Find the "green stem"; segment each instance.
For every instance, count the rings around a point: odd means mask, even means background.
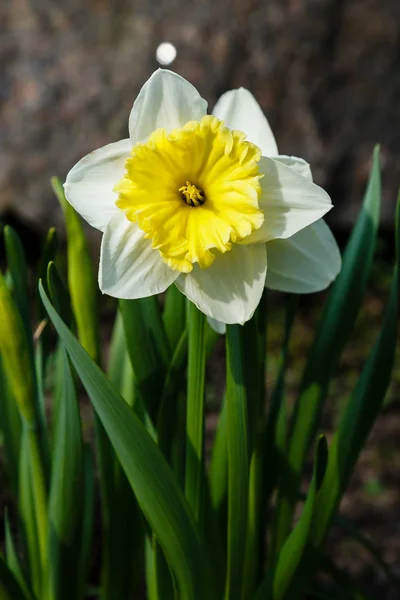
[[[24,531],[24,536],[28,552],[29,576],[35,597],[39,597],[41,593],[41,586],[42,572],[40,563],[37,522],[35,514],[32,479],[32,472],[30,463],[29,448],[28,429],[26,426],[22,429],[19,474],[19,486],[18,495],[19,509]]]
[[[253,595],[256,587],[257,577],[259,575],[260,553],[260,511],[261,489],[263,473],[263,458],[262,453],[264,428],[261,426],[264,424],[260,421],[260,429],[256,438],[256,444],[251,457],[249,477],[249,495],[248,514],[247,535],[245,552],[242,599],[245,600]]]
[[[176,597],[175,594],[174,583],[165,558],[154,534],[148,536],[145,541],[146,545],[145,551],[146,555],[146,580],[148,600],[172,600]]]
[[[251,367],[247,367],[247,380],[249,384],[247,388],[249,399],[249,462],[250,466],[249,475],[248,516],[243,578],[242,599],[250,598],[254,593],[259,575],[262,569],[264,540],[262,535],[261,510],[264,459],[263,452],[265,429],[265,399],[266,353],[267,311],[266,292],[263,296],[252,320],[245,324],[243,331],[244,341],[246,348],[246,355],[254,348],[252,355]]]
[[[267,564],[272,565],[281,550],[290,531],[292,523],[292,512],[295,502],[294,495],[290,494],[285,482],[290,476],[288,465],[287,449],[288,439],[288,418],[285,394],[285,382],[291,334],[298,304],[298,296],[292,295],[289,299],[286,312],[285,323],[285,330],[276,385],[271,398],[271,405],[266,430],[264,454],[272,464],[269,488],[265,490],[263,501],[266,505],[271,494],[279,480],[278,493],[275,516],[271,526],[270,551]]]
[[[227,434],[226,415],[226,399],[224,398],[221,406],[218,423],[215,435],[209,470],[209,477],[210,497],[213,510],[218,516],[223,510],[224,503],[227,493],[228,469],[226,439]]]
[[[178,397],[180,392],[185,386],[185,382],[184,378],[187,360],[187,348],[188,336],[186,328],[185,328],[177,344],[171,361],[169,365],[160,402],[160,406],[157,417],[157,426],[158,444],[168,462],[172,464],[172,451],[174,439],[177,429],[177,417],[179,410],[179,406]]]
[[[186,435],[185,495],[192,509],[197,522],[202,523],[204,515],[204,476],[203,453],[204,429],[204,402],[205,380],[206,351],[205,342],[205,315],[199,311],[194,304],[188,303],[187,309],[188,325],[188,377],[187,400]]]
[[[226,334],[227,352],[227,388],[226,401],[228,468],[228,541],[227,574],[225,590],[225,600],[239,600],[241,594],[247,530],[248,505],[249,467],[248,392],[245,379],[244,346],[244,328],[238,325],[228,325]]]
[[[48,528],[48,505],[47,498],[46,483],[39,441],[36,428],[32,427],[27,430],[29,454],[30,465],[32,481],[32,490],[37,522],[38,542],[42,574],[46,573],[47,565],[47,550]]]

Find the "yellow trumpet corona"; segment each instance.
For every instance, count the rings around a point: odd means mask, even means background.
[[[202,268],[207,268],[215,261],[216,251],[223,253],[231,250],[232,243],[239,242],[261,227],[265,217],[259,207],[260,183],[259,163],[261,152],[258,147],[246,140],[245,133],[229,130],[217,117],[206,115],[199,121],[191,121],[167,134],[165,129],[157,129],[146,142],[135,145],[125,163],[126,174],[114,189],[119,195],[116,205],[125,212],[127,218],[139,225],[167,265],[174,270],[187,273],[192,271],[195,262]]]

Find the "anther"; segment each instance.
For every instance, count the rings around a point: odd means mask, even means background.
[[[204,204],[205,200],[206,200],[204,192],[195,185],[190,182],[191,181],[186,181],[186,185],[179,188],[179,192],[181,193],[183,199],[188,206],[194,207],[198,207]]]

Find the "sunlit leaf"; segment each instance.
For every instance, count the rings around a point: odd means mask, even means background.
[[[41,296],[50,317],[60,336],[83,383],[122,465],[143,512],[154,531],[176,577],[181,595],[189,600],[196,599],[204,599],[208,583],[206,565],[198,533],[186,502],[178,485],[163,456],[138,418],[112,386],[108,379],[90,358],[58,316],[41,286]],[[213,597],[212,586],[209,587],[209,598]]]
[[[48,573],[48,588],[49,598],[56,600],[75,598],[79,600],[79,579],[76,575],[79,571],[79,552],[81,543],[82,505],[83,497],[81,493],[77,495],[76,490],[82,488],[83,480],[83,467],[82,444],[80,415],[73,380],[66,353],[64,350],[63,363],[63,393],[57,413],[52,460],[52,471],[49,502],[49,538],[48,545],[50,558]]]
[[[53,189],[61,206],[64,215],[67,237],[68,267],[68,284],[72,307],[77,326],[79,341],[97,363],[100,358],[100,351],[98,317],[98,286],[91,259],[81,219],[72,206],[66,200],[62,183],[54,176],[51,181]]]
[[[281,547],[291,526],[293,512],[297,497],[305,456],[315,432],[323,407],[331,378],[334,373],[342,351],[353,329],[361,304],[372,263],[379,222],[381,187],[380,182],[379,149],[375,148],[372,167],[362,209],[352,233],[343,256],[342,269],[331,291],[319,324],[313,344],[308,356],[301,386],[300,394],[296,403],[293,424],[287,455],[287,462],[281,482],[277,516],[277,549]]]

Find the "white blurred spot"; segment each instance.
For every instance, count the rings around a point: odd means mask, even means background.
[[[163,42],[157,47],[156,54],[156,58],[158,62],[162,65],[168,65],[172,63],[176,57],[177,52],[175,46],[168,42]]]

